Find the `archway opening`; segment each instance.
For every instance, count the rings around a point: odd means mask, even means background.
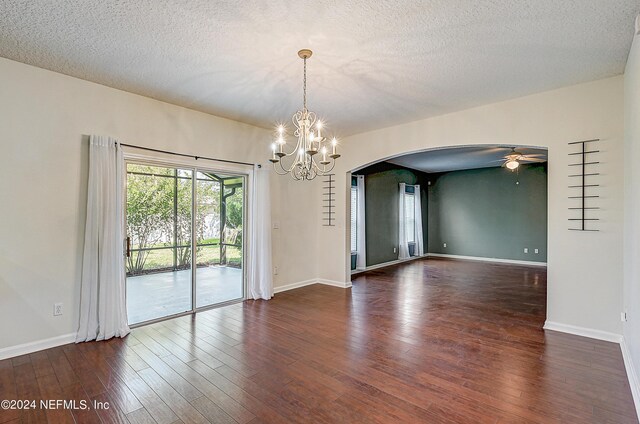
[[[547,149],[543,147],[512,145],[471,145],[429,149],[400,154],[355,168],[348,174],[351,190],[346,229],[350,243],[347,253],[348,275],[422,257],[435,256],[531,265],[546,265],[547,243]]]

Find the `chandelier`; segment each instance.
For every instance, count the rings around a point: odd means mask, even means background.
[[[318,176],[328,175],[334,168],[336,159],[341,156],[337,153],[337,140],[334,136],[330,141],[323,136],[324,130],[322,122],[318,120],[316,114],[307,109],[306,78],[306,60],[311,57],[312,51],[308,49],[298,51],[298,55],[304,62],[303,93],[303,108],[295,113],[291,119],[295,128],[292,135],[297,139],[297,143],[292,151],[286,153],[285,148],[288,135],[285,125],[278,125],[276,139],[271,145],[272,153],[271,161],[276,172],[280,175],[290,174],[295,180],[311,180]]]

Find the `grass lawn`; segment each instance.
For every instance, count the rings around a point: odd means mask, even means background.
[[[150,271],[156,269],[161,269],[173,267],[173,249],[149,250],[144,267],[144,271]],[[197,248],[196,255],[196,261],[198,266],[218,265],[220,261],[220,245],[212,246],[201,246]],[[231,246],[227,246],[226,255],[228,265],[242,267],[242,248]],[[218,243],[218,238],[199,241],[204,244]],[[132,252],[133,259],[140,252]],[[165,247],[167,244],[160,244],[155,247]],[[180,250],[178,254],[180,257]]]

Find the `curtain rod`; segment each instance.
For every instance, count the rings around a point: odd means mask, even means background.
[[[167,154],[184,157],[194,158],[195,160],[202,159],[221,162],[253,166],[256,164],[245,162],[237,161],[222,159],[186,154],[151,148],[122,143],[118,143],[122,146],[149,151],[160,153]],[[258,163],[258,167],[260,168],[263,166]]]

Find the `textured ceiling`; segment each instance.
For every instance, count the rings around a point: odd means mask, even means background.
[[[302,63],[295,53],[301,48],[312,48],[315,54],[309,61],[309,107],[323,117],[342,136],[622,73],[633,36],[633,21],[640,8],[637,0],[466,0],[287,1],[279,0],[214,1],[205,0],[1,0],[0,5],[0,56],[210,113],[265,127],[278,120],[284,120],[301,106]]]
[[[429,173],[443,172],[460,170],[502,166],[504,162],[504,156],[510,154],[512,146],[472,146],[468,147],[463,147],[440,149],[405,155],[386,161],[394,164]],[[547,160],[547,150],[523,147],[516,147],[516,152],[526,156],[531,155],[540,160]]]

